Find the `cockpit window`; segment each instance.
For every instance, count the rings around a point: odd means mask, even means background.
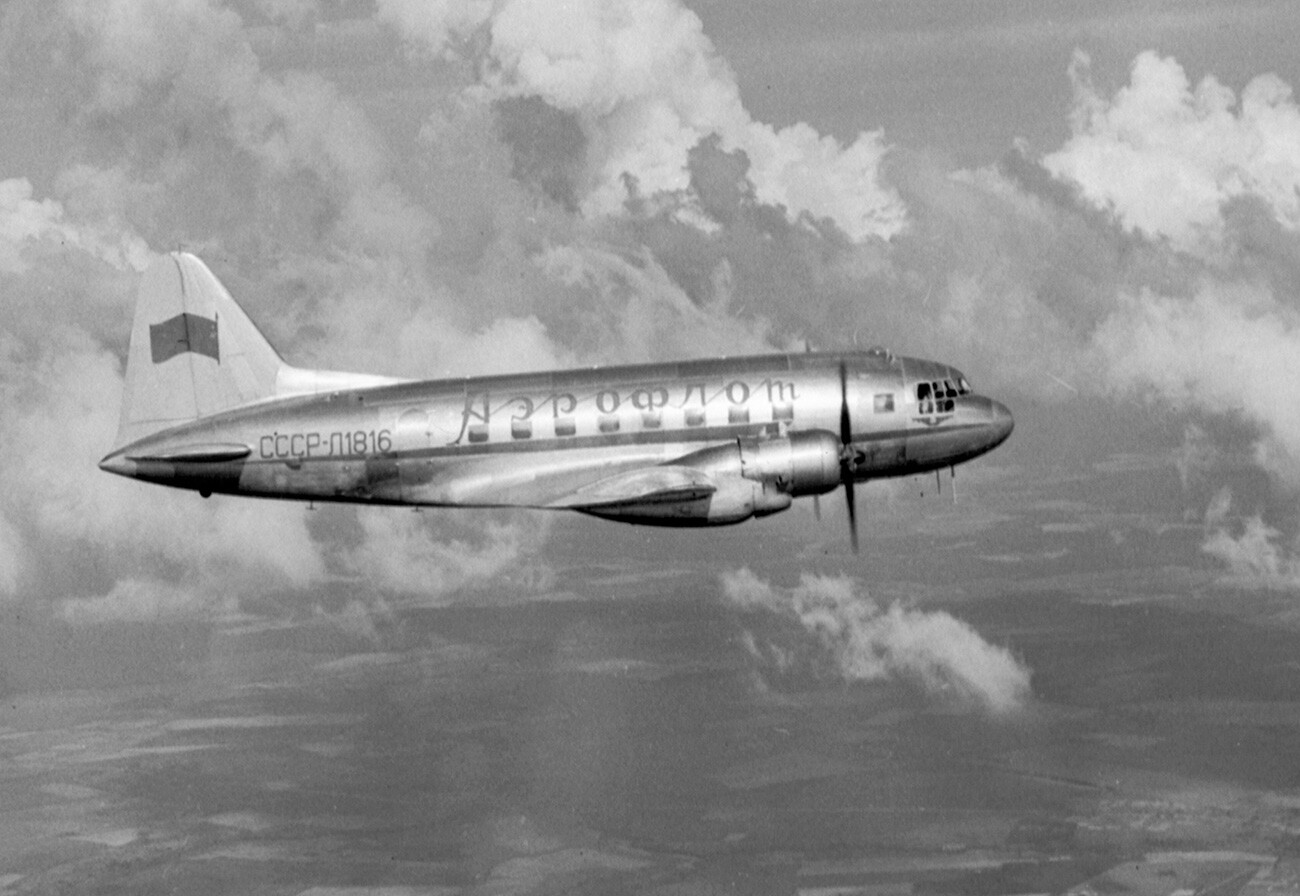
[[[960,377],[958,381],[958,388],[961,395],[971,394],[973,390],[966,379],[964,377]]]
[[[952,412],[955,407],[955,398],[958,393],[949,381],[935,381],[927,383],[918,383],[916,389],[919,413],[924,414],[947,413]]]

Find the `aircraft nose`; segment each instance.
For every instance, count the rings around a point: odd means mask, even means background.
[[[996,401],[990,401],[991,422],[994,430],[996,440],[994,444],[999,444],[1007,439],[1014,428],[1014,420],[1012,414],[1006,406]]]

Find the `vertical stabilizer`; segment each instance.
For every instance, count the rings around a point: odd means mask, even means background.
[[[206,265],[192,254],[173,252],[159,258],[142,276],[130,340],[122,408],[117,441],[118,447],[157,431],[247,403],[274,396],[283,361]]]

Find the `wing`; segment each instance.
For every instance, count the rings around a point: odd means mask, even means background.
[[[791,505],[791,493],[766,480],[745,477],[737,445],[724,444],[666,458],[658,448],[614,458],[606,451],[570,451],[541,454],[514,453],[469,457],[441,466],[406,465],[396,474],[402,481],[392,480],[393,498],[410,503],[456,506],[524,507],[573,510],[611,519],[654,525],[691,526],[730,523],[783,510]]]
[[[604,478],[582,487],[549,503],[548,507],[593,511],[615,511],[634,506],[664,505],[702,501],[718,490],[712,479],[703,472],[685,466],[665,465],[633,470]]]

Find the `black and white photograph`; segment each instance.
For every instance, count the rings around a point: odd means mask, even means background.
[[[0,0],[0,893],[219,896],[1300,896],[1300,96],[1300,4],[1286,0]]]

